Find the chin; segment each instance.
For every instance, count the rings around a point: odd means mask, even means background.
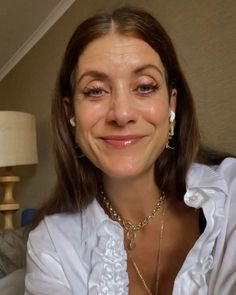
[[[109,171],[105,173],[106,176],[110,178],[119,179],[128,179],[136,177],[138,175],[135,173],[127,173],[127,171],[121,172],[123,171],[116,172],[118,171]]]
[[[128,165],[123,165],[115,164],[109,167],[106,167],[106,169],[102,169],[104,173],[107,177],[113,178],[126,179],[138,177],[140,175],[144,173],[144,168],[143,168],[138,165],[132,165],[132,167]]]

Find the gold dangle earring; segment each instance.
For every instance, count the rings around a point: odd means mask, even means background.
[[[80,159],[85,157],[85,156],[82,152],[79,145],[77,143],[75,146],[75,150],[77,158]],[[69,123],[73,128],[76,126],[75,119],[75,117],[71,117],[73,118],[70,118]]]
[[[166,144],[166,149],[170,149],[171,150],[175,149],[174,131],[175,125],[175,114],[171,109],[170,116],[170,127],[168,136],[168,140]]]

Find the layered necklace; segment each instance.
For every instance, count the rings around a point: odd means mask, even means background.
[[[128,257],[130,260],[134,269],[138,276],[142,284],[146,291],[149,295],[153,295],[144,278],[139,268],[133,258],[130,252],[136,248],[136,244],[135,240],[137,235],[137,232],[144,228],[145,226],[149,224],[152,219],[157,215],[163,206],[160,227],[160,231],[158,247],[157,264],[156,286],[154,295],[158,294],[160,274],[161,254],[161,249],[164,231],[164,222],[166,197],[164,192],[162,192],[160,197],[154,207],[154,208],[143,220],[136,224],[126,219],[121,217],[111,203],[107,196],[106,196],[102,187],[100,187],[100,192],[103,204],[104,204],[113,220],[116,221],[124,228],[127,245],[126,246],[128,250]]]

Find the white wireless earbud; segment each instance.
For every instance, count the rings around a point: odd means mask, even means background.
[[[170,122],[173,123],[175,119],[175,112],[171,110],[170,113]]]
[[[69,121],[72,127],[75,127],[75,118],[73,116]]]

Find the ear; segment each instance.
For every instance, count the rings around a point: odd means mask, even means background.
[[[76,127],[74,113],[73,107],[71,101],[68,97],[64,97],[66,98],[63,98],[64,111],[65,111],[66,118],[69,124],[71,132],[73,135],[74,137],[75,135],[75,125]]]
[[[176,111],[177,101],[177,91],[174,87],[171,91],[170,98],[170,111],[176,112],[174,111]]]
[[[71,101],[68,97],[64,97],[66,98],[63,98],[63,104],[66,117],[68,121],[74,116],[74,112],[73,107]]]

